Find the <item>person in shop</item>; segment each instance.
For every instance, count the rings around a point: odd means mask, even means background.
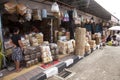
[[[16,72],[18,72],[22,70],[20,67],[20,63],[23,59],[22,51],[23,49],[23,45],[21,41],[21,38],[19,34],[19,30],[20,29],[16,28],[13,30],[13,34],[11,38],[10,42],[13,47],[12,60],[13,60],[15,64]]]
[[[114,35],[116,35],[116,39],[118,43],[119,46],[120,44],[120,32],[118,30],[117,34]]]
[[[116,33],[114,33],[112,37],[112,44],[113,46],[117,46],[118,45]]]
[[[106,42],[112,41],[111,40],[112,37],[111,34],[107,37]]]

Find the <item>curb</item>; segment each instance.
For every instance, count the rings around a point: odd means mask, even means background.
[[[48,78],[59,73],[65,69],[66,68],[70,67],[76,63],[84,57],[78,56],[73,56],[73,57],[62,62],[54,67],[51,68],[46,70],[43,72],[34,77],[33,77],[29,80],[43,80]]]

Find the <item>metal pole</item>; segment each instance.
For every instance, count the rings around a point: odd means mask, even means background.
[[[53,19],[51,19],[51,44],[53,41]]]

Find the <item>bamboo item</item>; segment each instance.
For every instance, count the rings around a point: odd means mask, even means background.
[[[9,11],[7,12],[11,14],[15,12],[16,12],[16,3],[11,2],[7,2],[9,3],[4,4],[6,11]]]
[[[85,52],[85,48],[86,34],[86,30],[87,29],[83,28],[78,27],[77,29],[76,27],[75,36],[75,43],[76,41],[75,54],[77,55],[84,56]]]
[[[27,11],[27,7],[23,4],[19,3],[21,4],[17,4],[17,12],[21,15],[23,16]]]
[[[53,59],[50,51],[50,47],[48,46],[40,46],[40,51],[41,49],[43,63],[48,63],[52,61],[53,61]]]
[[[41,14],[40,10],[36,9],[34,9],[33,12],[33,20],[42,20],[41,15]]]
[[[89,43],[87,41],[85,47],[85,52],[90,52],[91,49]]]
[[[74,48],[73,45],[72,40],[69,40],[67,43],[67,48],[68,46],[67,53],[69,54],[74,52]]]
[[[67,45],[67,41],[60,41],[60,39],[57,43],[59,51],[59,53],[63,54],[67,54],[67,49],[68,49]]]

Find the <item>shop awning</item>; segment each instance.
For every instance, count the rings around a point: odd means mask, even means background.
[[[80,10],[91,14],[104,19],[106,20],[110,20],[111,18],[111,14],[97,3],[96,1],[92,0],[57,0],[63,2],[70,5],[75,7]]]
[[[70,5],[69,8],[71,6],[76,8],[84,12],[86,12],[101,18],[106,20],[110,20],[111,18],[111,14],[97,3],[96,1],[92,0],[29,0],[32,1],[37,1],[41,2],[50,1],[56,1],[60,3],[61,2],[67,4],[65,5]],[[0,4],[6,3],[4,2],[9,1],[11,0],[9,0],[0,0]],[[1,8],[2,5],[0,5]]]
[[[110,30],[120,30],[120,26],[114,26],[110,28],[108,29]]]

